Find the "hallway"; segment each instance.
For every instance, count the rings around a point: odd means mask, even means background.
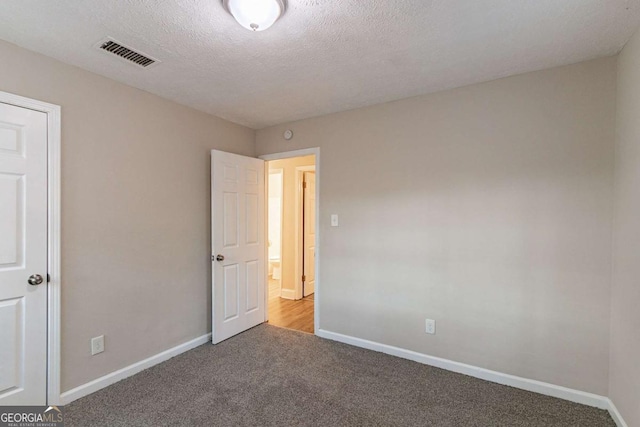
[[[297,301],[285,299],[278,296],[278,281],[274,280],[269,280],[269,297],[268,301],[269,319],[268,324],[275,326],[297,330],[313,334],[314,332],[314,294]]]

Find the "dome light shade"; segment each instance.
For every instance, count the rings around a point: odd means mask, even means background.
[[[242,26],[252,31],[262,31],[267,29],[272,26],[279,17],[284,13],[285,7],[284,0],[223,0],[223,4],[226,9],[236,20]]]

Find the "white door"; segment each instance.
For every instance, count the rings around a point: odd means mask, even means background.
[[[46,312],[47,305],[47,114],[0,103],[0,405],[42,405],[46,404],[47,324]]]
[[[315,196],[316,192],[315,185],[315,172],[304,172],[304,197],[303,212],[304,218],[303,222],[304,232],[304,260],[303,258],[304,269],[303,296],[307,297],[315,292],[315,208]]]
[[[265,321],[265,260],[266,256],[265,235],[265,187],[264,164],[263,160],[212,150],[212,277],[212,324],[212,340],[215,344]]]

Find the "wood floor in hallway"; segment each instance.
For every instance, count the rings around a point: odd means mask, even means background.
[[[292,329],[314,334],[314,294],[297,301],[280,298],[278,294],[278,281],[274,280],[269,280],[269,301],[268,299],[269,321],[270,325]]]

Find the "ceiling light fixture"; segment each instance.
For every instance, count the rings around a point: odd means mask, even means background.
[[[248,29],[254,31],[262,31],[267,29],[272,26],[275,22],[285,11],[285,0],[222,0],[223,4],[226,9],[236,20],[239,24]]]

